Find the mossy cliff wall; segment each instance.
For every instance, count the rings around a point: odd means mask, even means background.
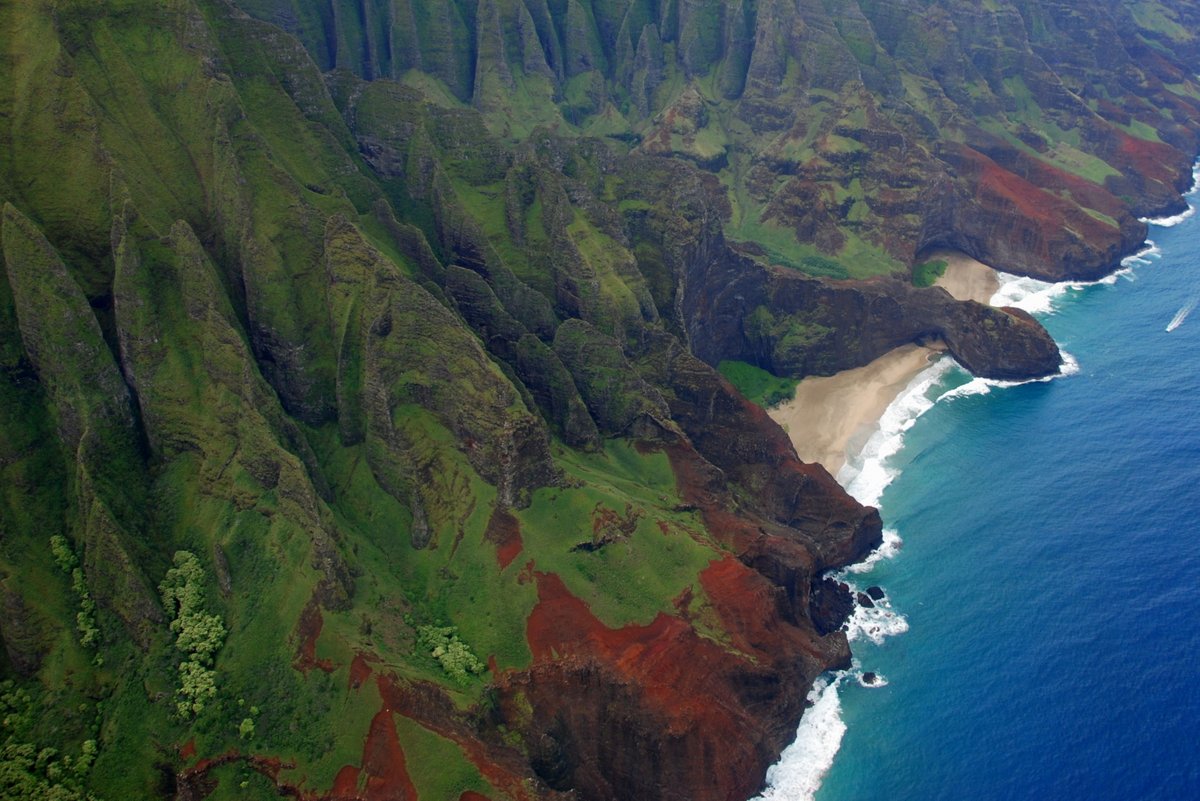
[[[911,285],[911,266],[930,248],[955,247],[1007,270],[1050,278],[1101,275],[1145,236],[1138,215],[1177,209],[1197,144],[1196,9],[1192,4],[1005,2],[986,12],[969,3],[593,0],[176,0],[48,1],[0,4],[0,202],[0,668],[9,797],[125,798],[738,799],[750,796],[793,733],[813,678],[850,658],[846,640],[815,589],[823,572],[856,560],[880,541],[879,514],[847,497],[823,468],[799,462],[784,433],[712,368],[738,358],[791,378],[854,367],[904,342],[940,338],[969,370],[1008,379],[1057,371],[1059,351],[1034,320]],[[194,566],[188,606],[222,645],[212,662],[191,667],[198,637],[159,590],[179,551]]]

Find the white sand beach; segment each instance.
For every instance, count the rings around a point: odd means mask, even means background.
[[[848,445],[864,442],[887,408],[943,348],[936,344],[929,346],[910,344],[896,349],[864,366],[840,372],[830,377],[810,377],[801,381],[792,400],[769,410],[770,416],[786,430],[801,460],[821,464],[835,476],[846,461]],[[1000,286],[995,270],[960,253],[939,251],[929,258],[947,261],[946,272],[935,282],[958,300],[972,300],[987,304]]]

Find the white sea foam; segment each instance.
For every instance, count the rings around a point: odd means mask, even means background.
[[[955,364],[949,357],[943,356],[916,376],[899,396],[888,406],[880,420],[878,428],[867,441],[859,454],[847,460],[836,477],[849,494],[865,505],[877,505],[886,487],[894,480],[896,473],[887,463],[901,448],[904,436],[920,416],[930,409],[935,401],[929,397],[931,390]]]
[[[889,599],[885,597],[875,602],[873,607],[856,606],[844,629],[850,642],[867,639],[877,645],[882,645],[886,638],[903,634],[909,630],[908,620],[893,609]],[[858,588],[853,588],[856,593]]]
[[[1161,218],[1140,218],[1141,222],[1162,227],[1173,227],[1192,217],[1196,212],[1196,207],[1189,203],[1188,208],[1180,214]],[[1192,176],[1193,180],[1191,188],[1184,194],[1184,198],[1190,198],[1196,195],[1200,188],[1200,159],[1193,166]]]
[[[812,801],[838,750],[846,728],[841,716],[841,706],[838,688],[849,673],[843,671],[817,680],[808,696],[811,706],[804,713],[794,742],[782,753],[780,761],[768,769],[766,776],[767,788],[754,801]]]
[[[874,675],[874,681],[870,683],[866,682],[862,673],[858,673],[856,677],[860,685],[869,689],[875,689],[884,687],[889,684],[888,680],[882,674],[876,673]]]
[[[1162,227],[1173,227],[1191,218],[1196,213],[1196,208],[1190,205],[1185,211],[1177,215],[1159,218],[1140,218],[1141,222]]]
[[[1166,332],[1171,332],[1178,328],[1184,322],[1200,301],[1200,298],[1193,297],[1186,305],[1180,308],[1166,327]]]
[[[882,533],[883,537],[882,544],[871,553],[861,562],[848,566],[843,572],[847,574],[860,574],[870,572],[879,562],[893,558],[898,554],[903,545],[903,541],[894,529],[884,529]]]
[[[1016,381],[1007,381],[974,377],[965,383],[944,392],[936,399],[935,403],[960,398],[986,394],[996,388],[1009,388],[1029,383],[1042,383],[1077,374],[1080,368],[1077,360],[1069,353],[1065,351],[1060,351],[1063,361],[1059,373],[1039,378]]]
[[[836,477],[848,493],[865,505],[877,505],[885,490],[900,472],[888,463],[902,447],[906,432],[936,403],[1025,383],[972,378],[954,389],[935,392],[951,371],[963,371],[951,357],[944,355],[915,377],[884,413],[877,428],[858,454],[849,458]],[[865,688],[886,687],[887,679],[876,673],[876,683],[866,684],[856,660],[854,672],[840,671],[818,680],[808,698],[813,705],[804,712],[796,740],[767,772],[767,789],[753,801],[812,801],[833,762],[846,729],[841,714],[839,687],[850,675]],[[1038,280],[1000,273],[1001,287],[991,301],[993,305],[1014,306],[1039,315],[1055,312],[1055,301],[1070,291],[1089,285],[1087,281],[1051,284]],[[884,597],[871,608],[857,606],[845,628],[850,641],[869,640],[877,645],[910,629],[907,619]],[[881,561],[895,557],[903,543],[896,531],[888,529],[883,532],[883,544],[862,562],[846,568],[836,576],[857,591],[853,578],[870,572]],[[1132,263],[1148,263],[1160,253],[1150,241],[1142,251],[1126,260],[1126,268],[1096,283],[1113,283],[1123,277],[1133,279]],[[1064,364],[1059,374],[1033,381],[1047,381],[1079,372],[1079,364],[1070,354],[1063,350]]]
[[[1142,249],[1136,253],[1126,257],[1121,263],[1126,269],[1118,272],[1131,276],[1134,274],[1128,268],[1138,264],[1145,265],[1152,263],[1151,259],[1157,259],[1161,257],[1162,252],[1153,240],[1147,239],[1144,244]]]
[[[991,305],[1016,307],[1032,314],[1045,314],[1054,311],[1054,301],[1069,291],[1084,285],[1070,282],[1058,283],[1050,283],[1031,278],[999,272],[1000,287],[990,300]]]

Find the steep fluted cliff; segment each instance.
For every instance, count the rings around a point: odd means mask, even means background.
[[[1032,318],[912,285],[911,268],[932,248],[954,247],[1008,270],[1046,277],[1102,275],[1144,237],[1139,215],[1178,208],[1197,142],[1196,9],[1155,3],[945,2],[637,0],[117,0],[0,5],[0,254],[0,674],[6,780],[0,795],[121,798],[738,799],[750,796],[794,731],[815,676],[850,659],[846,639],[820,588],[822,573],[860,558],[880,541],[880,516],[849,498],[822,467],[800,463],[781,429],[712,367],[733,358],[794,378],[859,365],[903,343],[939,339],[968,370],[998,379],[1043,376],[1059,369],[1058,348]]]

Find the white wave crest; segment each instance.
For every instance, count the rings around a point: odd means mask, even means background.
[[[1141,222],[1162,227],[1173,227],[1192,217],[1196,211],[1196,207],[1189,203],[1187,210],[1177,215],[1160,218],[1140,218]],[[1184,198],[1190,198],[1200,192],[1200,160],[1193,164],[1192,177],[1192,187],[1184,194]]]
[[[876,505],[898,472],[887,463],[901,449],[906,432],[937,402],[1029,382],[1006,382],[974,378],[959,387],[934,395],[933,390],[951,370],[962,370],[952,358],[944,355],[915,377],[885,411],[877,428],[858,454],[849,458],[836,477],[848,493],[865,505]],[[876,688],[888,685],[887,679],[876,673],[876,682],[866,685],[856,661],[856,672],[839,671],[818,679],[809,695],[811,707],[805,711],[795,740],[781,755],[780,760],[767,771],[765,790],[752,801],[812,801],[836,756],[847,727],[842,718],[839,686],[850,674],[865,687]],[[1069,290],[1087,285],[1080,283],[1054,284],[1000,273],[1001,285],[991,304],[1016,306],[1032,313],[1048,313],[1054,311],[1054,300]],[[844,629],[850,642],[867,639],[879,646],[887,638],[909,631],[908,620],[894,609],[886,596],[870,608],[857,605]],[[882,544],[862,562],[847,567],[836,576],[858,591],[849,578],[870,572],[880,561],[896,556],[904,543],[895,530],[885,529]],[[1078,362],[1063,350],[1064,365],[1058,375],[1033,380],[1046,381],[1079,372]],[[1139,254],[1139,259],[1158,255],[1153,242]],[[1131,271],[1124,270],[1102,281],[1110,284]]]
[[[850,495],[864,505],[877,506],[884,491],[897,474],[886,463],[902,448],[904,435],[918,418],[933,406],[934,401],[928,397],[931,390],[956,363],[944,355],[916,376],[899,396],[888,406],[880,420],[878,428],[867,441],[859,454],[847,460],[836,477]]]
[[[884,529],[882,533],[882,544],[870,554],[861,562],[851,565],[844,569],[844,574],[861,574],[869,572],[880,562],[896,557],[903,545],[903,541],[894,529]]]
[[[808,696],[811,705],[803,714],[795,740],[782,754],[780,760],[767,771],[765,791],[751,801],[812,801],[832,763],[847,729],[841,715],[841,706],[838,688],[848,674],[843,671],[817,680]]]
[[[1058,283],[1049,283],[1037,279],[999,272],[998,276],[1001,285],[989,302],[994,306],[1007,306],[1019,308],[1031,314],[1046,314],[1054,311],[1054,301],[1069,290],[1082,285],[1068,282]]]
[[[1152,259],[1161,258],[1162,252],[1153,240],[1146,239],[1142,249],[1135,253],[1124,258],[1121,263],[1126,269],[1119,272],[1133,274],[1128,269],[1134,265],[1139,264],[1143,265],[1150,264]]]
[[[1160,218],[1138,218],[1141,222],[1160,227],[1174,227],[1189,219],[1195,214],[1196,210],[1194,206],[1189,205],[1185,211],[1179,214]]]
[[[1059,373],[1037,378],[1018,381],[1008,381],[975,377],[960,386],[950,389],[943,393],[936,399],[935,403],[960,398],[986,394],[995,388],[1009,388],[1031,383],[1044,383],[1080,373],[1080,368],[1078,362],[1073,355],[1066,351],[1060,351],[1063,361]]]
[[[889,684],[888,680],[882,674],[874,673],[874,682],[867,682],[861,672],[856,676],[861,687],[872,689],[876,689],[884,687]]]
[[[856,606],[844,629],[850,642],[867,639],[877,645],[882,645],[886,638],[903,634],[909,630],[908,620],[893,609],[889,599],[885,597],[875,602],[873,607]],[[857,593],[857,587],[851,589]]]

